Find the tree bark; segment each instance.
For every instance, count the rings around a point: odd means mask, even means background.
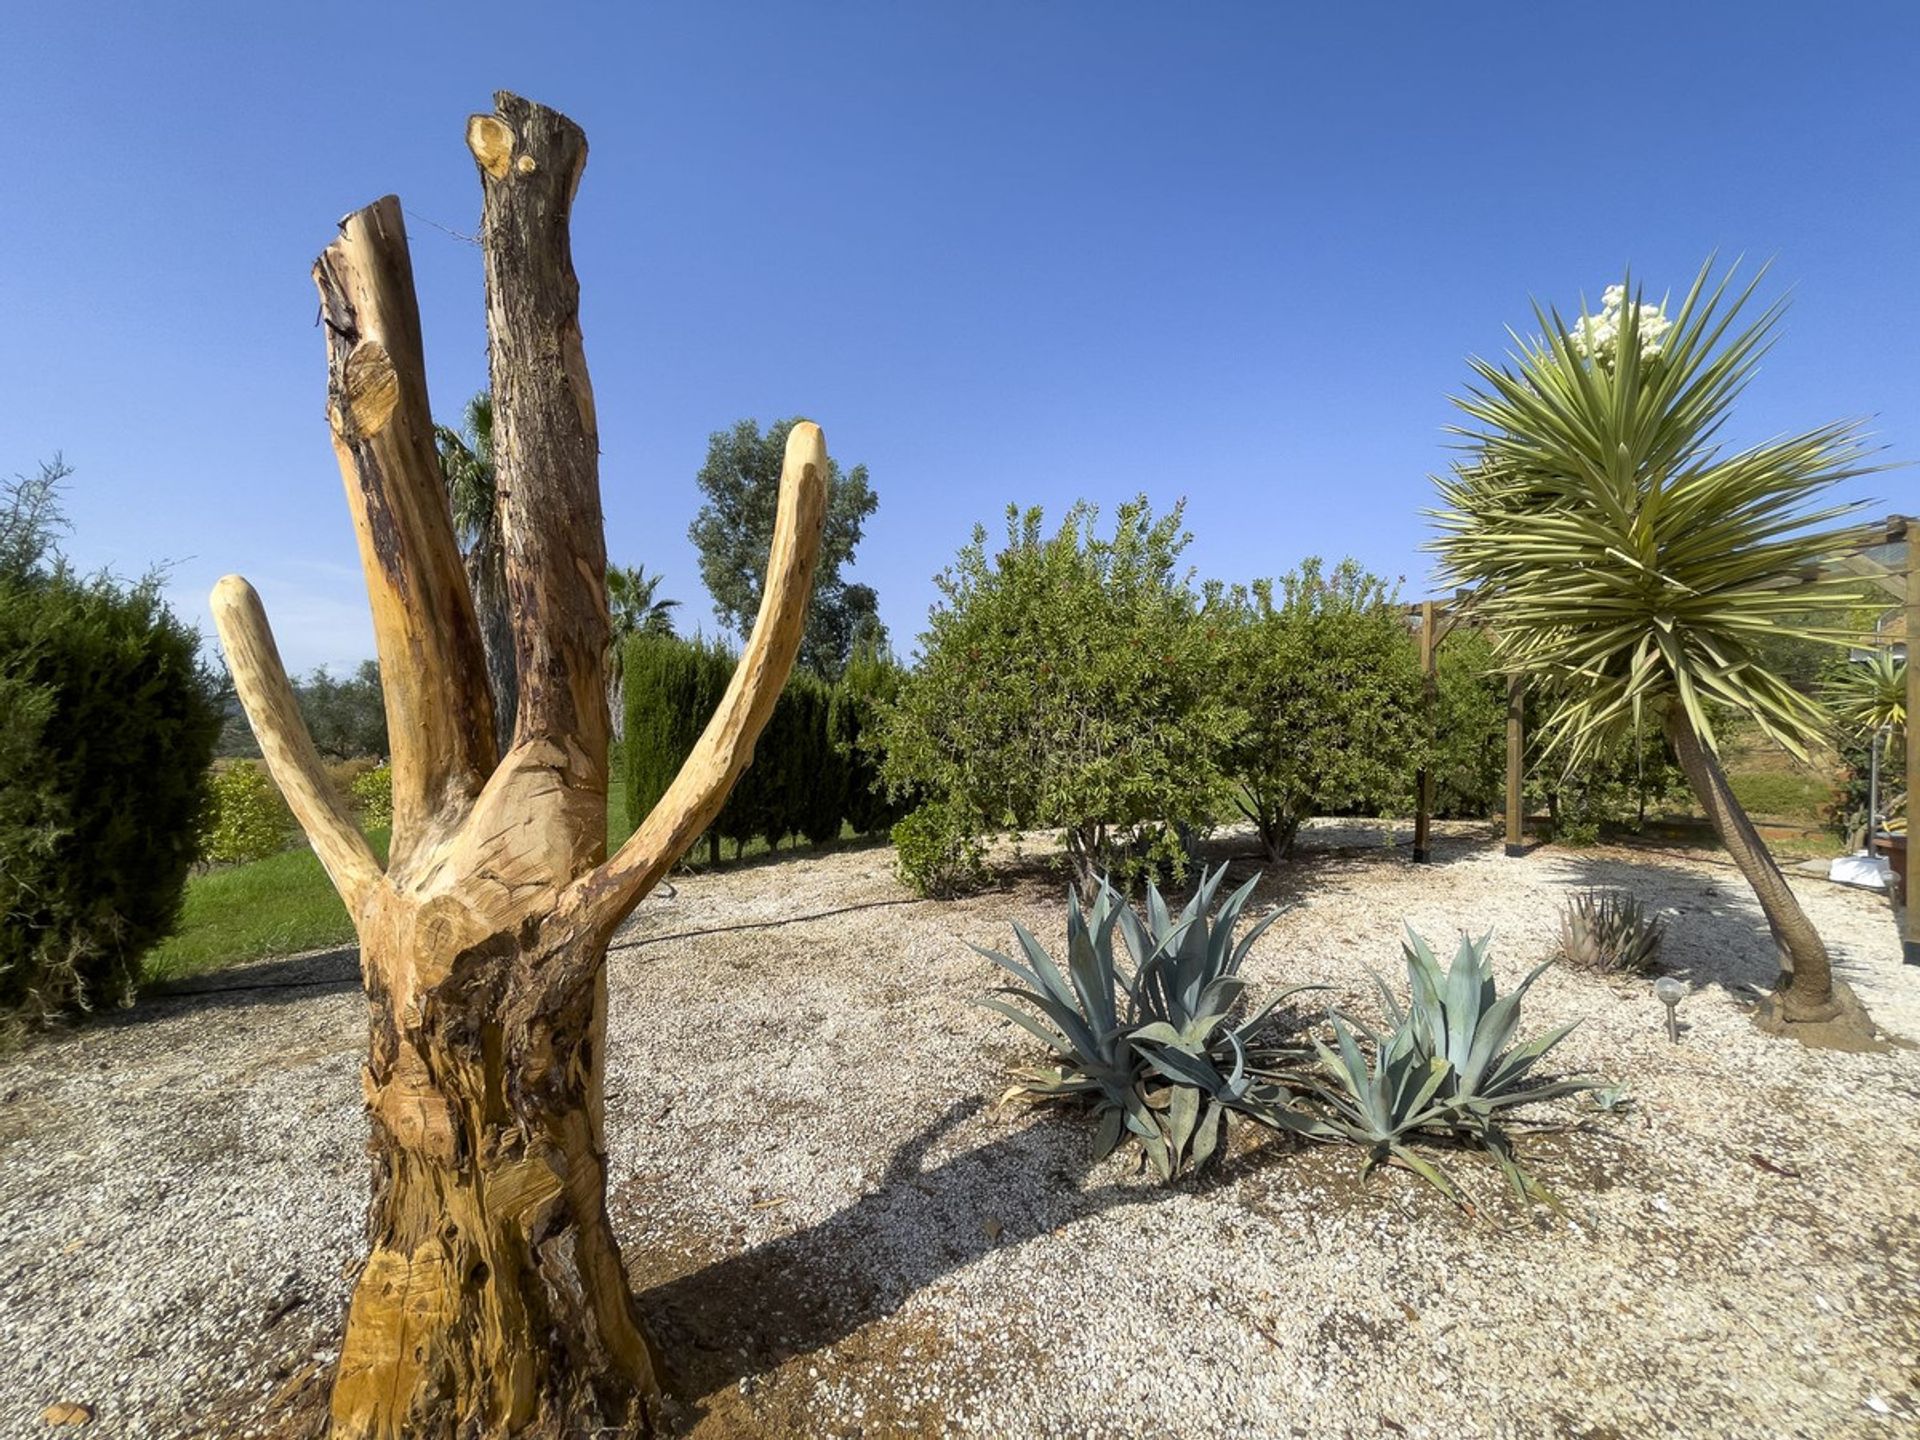
[[[1812,1037],[1813,1026],[1835,1031],[1832,1038],[1843,1044],[1848,1037],[1871,1039],[1873,1024],[1848,987],[1834,978],[1827,949],[1732,790],[1716,755],[1701,739],[1677,701],[1667,710],[1666,731],[1680,764],[1721,841],[1752,890],[1768,923],[1779,965],[1774,996],[1760,1017],[1764,1023]]]
[[[790,434],[761,616],[715,714],[664,797],[611,859],[605,856],[609,725],[604,670],[608,633],[594,419],[568,244],[569,211],[587,148],[565,117],[505,94],[467,129],[481,175],[500,514],[520,705],[512,746],[498,759],[480,631],[434,457],[417,310],[399,203],[391,196],[351,216],[315,267],[329,352],[329,415],[366,573],[392,736],[396,813],[385,871],[327,783],[253,589],[236,576],[217,585],[212,605],[240,694],[270,767],[347,906],[359,936],[372,1033],[363,1083],[371,1127],[370,1253],[355,1287],[331,1398],[337,1437],[648,1435],[660,1383],[606,1215],[603,1098],[606,946],[616,926],[717,816],[771,712],[800,644],[825,514],[828,460],[818,427],[799,423]]]

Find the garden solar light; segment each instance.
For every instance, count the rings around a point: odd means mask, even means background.
[[[1688,995],[1688,987],[1682,980],[1669,976],[1656,980],[1653,987],[1655,997],[1666,1007],[1668,1033],[1671,1042],[1678,1043],[1679,1037],[1677,1017],[1677,1006]]]

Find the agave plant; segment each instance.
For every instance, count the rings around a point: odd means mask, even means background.
[[[1597,1088],[1597,1082],[1575,1078],[1539,1083],[1531,1078],[1539,1062],[1574,1028],[1571,1024],[1516,1044],[1522,996],[1548,966],[1536,967],[1510,994],[1499,996],[1488,956],[1491,936],[1462,940],[1450,967],[1444,970],[1423,938],[1409,928],[1404,950],[1409,982],[1409,1004],[1404,1007],[1377,976],[1388,1020],[1384,1034],[1334,1014],[1335,1048],[1315,1040],[1321,1071],[1306,1084],[1326,1113],[1304,1133],[1354,1141],[1368,1147],[1367,1170],[1390,1159],[1398,1161],[1458,1202],[1462,1193],[1440,1166],[1410,1148],[1418,1137],[1444,1137],[1472,1144],[1492,1154],[1518,1196],[1549,1198],[1521,1167],[1500,1119],[1518,1106]],[[1373,1057],[1364,1055],[1355,1030],[1373,1043]]]
[[[1237,889],[1210,920],[1209,911],[1226,873],[1225,866],[1203,876],[1194,896],[1176,918],[1155,886],[1148,885],[1145,923],[1102,876],[1089,911],[1069,888],[1067,961],[1064,971],[1023,925],[1012,924],[1025,963],[992,949],[973,948],[1020,981],[979,1000],[1041,1039],[1056,1056],[1052,1065],[1018,1068],[1008,1095],[1089,1100],[1097,1118],[1096,1159],[1131,1137],[1163,1179],[1204,1164],[1217,1152],[1230,1116],[1239,1113],[1290,1129],[1302,1125],[1287,1109],[1277,1046],[1256,1038],[1277,1005],[1306,986],[1285,990],[1248,1012],[1243,1005],[1247,984],[1239,971],[1253,944],[1276,916],[1269,916],[1236,942],[1234,931],[1258,877]],[[1128,967],[1114,939],[1118,928],[1135,963]]]
[[[1877,468],[1859,426],[1841,421],[1730,453],[1721,444],[1735,402],[1773,340],[1783,307],[1774,303],[1745,325],[1737,322],[1759,279],[1737,291],[1708,262],[1671,317],[1625,285],[1609,291],[1604,314],[1569,320],[1536,308],[1541,338],[1519,341],[1508,365],[1472,361],[1475,383],[1457,403],[1470,422],[1458,431],[1467,456],[1440,488],[1437,548],[1450,581],[1476,588],[1478,612],[1492,630],[1499,670],[1547,681],[1552,704],[1542,730],[1549,749],[1574,762],[1644,715],[1660,715],[1690,785],[1755,894],[1785,959],[1773,1012],[1782,1021],[1866,1020],[1849,993],[1834,981],[1828,952],[1731,791],[1719,759],[1712,715],[1717,708],[1745,717],[1796,755],[1825,730],[1824,711],[1768,666],[1764,642],[1784,636],[1843,642],[1843,634],[1806,625],[1808,613],[1857,601],[1859,583],[1822,569],[1879,536],[1859,526],[1833,526],[1858,504],[1833,498],[1834,486]]]
[[[1577,967],[1593,971],[1650,974],[1658,967],[1659,955],[1665,936],[1665,924],[1634,897],[1619,891],[1604,892],[1590,891],[1571,897],[1562,913],[1559,957]]]

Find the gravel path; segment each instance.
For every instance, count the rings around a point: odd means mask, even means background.
[[[1529,993],[1526,1029],[1579,1018],[1564,1064],[1625,1080],[1638,1108],[1526,1149],[1567,1213],[1513,1208],[1483,1167],[1457,1167],[1486,1203],[1470,1218],[1400,1172],[1359,1182],[1353,1152],[1243,1135],[1223,1168],[1170,1189],[1147,1183],[1121,1160],[1089,1165],[1089,1128],[1072,1115],[993,1106],[1006,1064],[1033,1056],[1023,1033],[968,1004],[990,973],[962,941],[1001,945],[1014,916],[1054,944],[1065,926],[1057,880],[1031,873],[964,903],[906,904],[882,848],[697,876],[644,907],[613,954],[608,1118],[615,1222],[696,1434],[1078,1436],[1887,1436],[1920,1432],[1920,1051],[1832,1054],[1762,1037],[1744,1017],[1744,988],[1770,979],[1764,926],[1734,871],[1708,857],[1602,849],[1505,859],[1479,827],[1443,827],[1437,865],[1415,868],[1371,826],[1320,824],[1303,859],[1266,880],[1256,904],[1291,904],[1249,962],[1257,981],[1332,983],[1344,1004],[1370,1009],[1366,966],[1394,975],[1402,919],[1439,938],[1492,926],[1503,984],[1546,955],[1563,895],[1586,884],[1628,885],[1672,916],[1668,962],[1696,988],[1674,1047],[1646,987],[1551,971]],[[0,1435],[47,1434],[40,1413],[57,1400],[93,1406],[89,1436],[293,1434],[312,1415],[359,1243],[366,1172],[357,1070],[365,1030],[351,951],[208,976],[213,993],[166,997],[0,1062]],[[1920,970],[1904,969],[1884,899],[1807,880],[1801,894],[1868,1006],[1890,1031],[1920,1037]]]

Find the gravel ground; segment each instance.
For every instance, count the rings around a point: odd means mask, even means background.
[[[1637,1108],[1526,1145],[1566,1213],[1512,1206],[1483,1166],[1455,1167],[1485,1202],[1468,1216],[1399,1171],[1360,1182],[1353,1152],[1242,1136],[1211,1176],[1160,1188],[1119,1159],[1090,1165],[1088,1126],[1068,1113],[993,1106],[1007,1064],[1034,1057],[1024,1034],[969,1004],[991,974],[962,941],[1001,945],[1015,916],[1053,944],[1065,928],[1058,880],[1032,870],[964,903],[908,904],[879,848],[698,876],[644,907],[613,954],[608,1121],[616,1227],[682,1397],[681,1420],[698,1435],[1850,1437],[1920,1433],[1920,1052],[1822,1053],[1760,1035],[1745,1017],[1746,988],[1770,978],[1765,930],[1736,873],[1709,856],[1602,849],[1505,858],[1480,827],[1443,827],[1436,865],[1415,868],[1369,826],[1318,824],[1301,859],[1264,880],[1256,905],[1289,904],[1249,961],[1257,981],[1329,983],[1355,1009],[1371,1009],[1367,966],[1393,974],[1402,919],[1437,937],[1492,926],[1503,983],[1546,955],[1563,895],[1586,884],[1627,885],[1672,916],[1667,961],[1692,984],[1682,1045],[1670,1045],[1647,987],[1550,970],[1528,995],[1527,1029],[1577,1019],[1564,1064],[1626,1081]],[[231,970],[0,1063],[0,1436],[43,1434],[42,1410],[60,1400],[93,1406],[89,1436],[293,1434],[312,1416],[357,1254],[366,1174],[357,1069],[365,1031],[351,952]],[[1867,1005],[1891,1032],[1920,1037],[1920,971],[1903,968],[1885,900],[1808,879],[1802,897]]]

